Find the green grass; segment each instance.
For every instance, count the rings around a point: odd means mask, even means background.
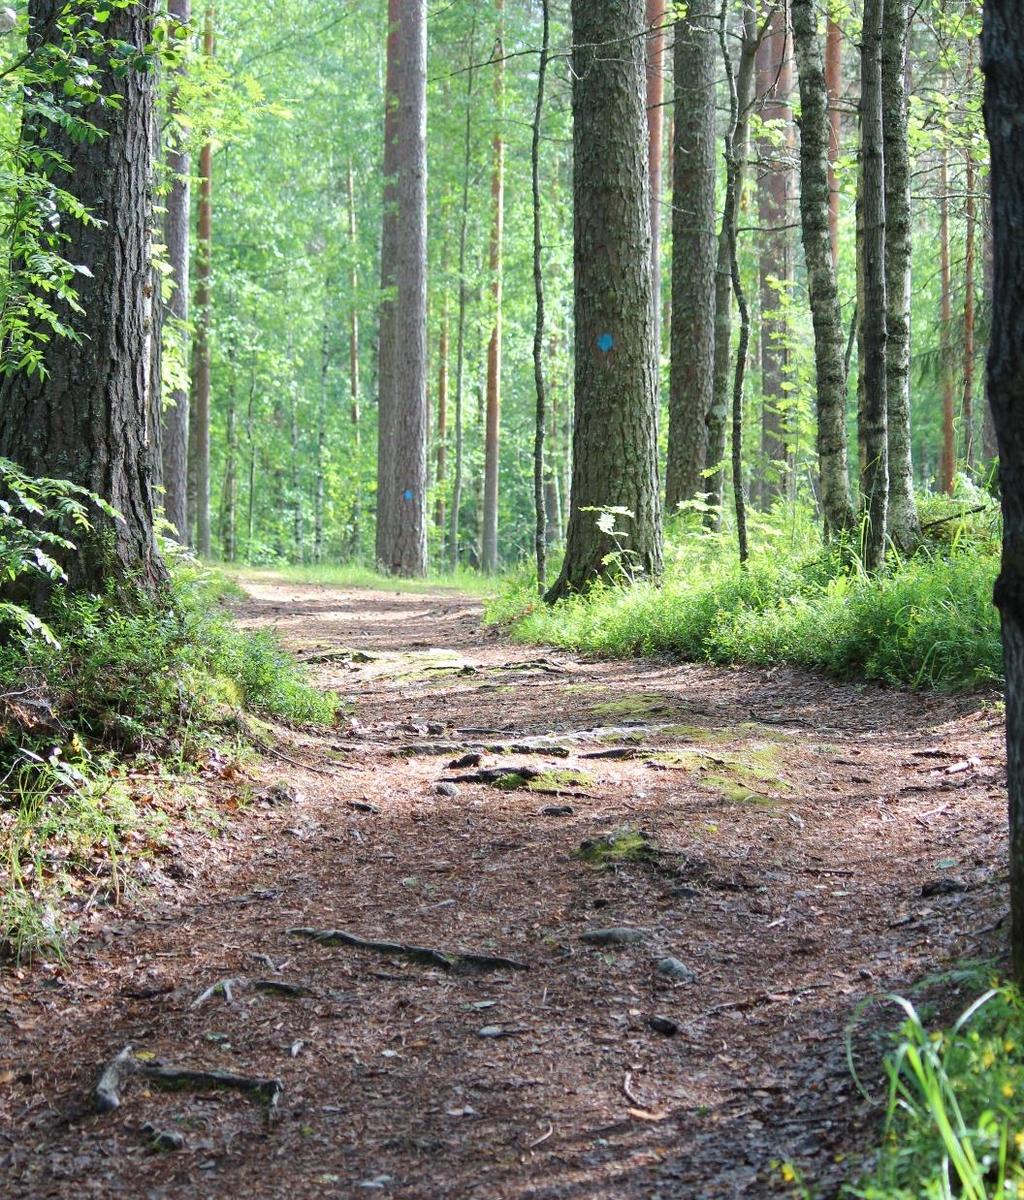
[[[528,581],[520,577],[507,581],[498,597],[487,606],[487,621],[506,624],[515,638],[612,658],[668,654],[692,661],[761,665],[792,664],[846,677],[871,679],[899,685],[959,690],[991,685],[1001,680],[1002,657],[997,613],[992,604],[992,589],[998,569],[998,555],[992,543],[966,540],[924,550],[907,562],[894,562],[886,576],[873,578],[822,553],[770,544],[743,570],[721,542],[693,537],[675,542],[661,586],[641,582],[629,587],[595,586],[589,593],[549,606],[540,601]]]
[[[222,760],[243,754],[260,722],[247,714],[301,726],[333,724],[339,712],[339,697],[311,687],[301,666],[267,634],[244,631],[235,626],[221,602],[235,585],[187,560],[174,563],[172,589],[159,599],[139,598],[129,608],[114,593],[99,597],[56,594],[46,617],[57,643],[37,639],[0,645],[0,951],[22,959],[40,953],[61,954],[72,927],[79,895],[85,884],[102,903],[118,899],[121,891],[121,859],[158,847],[172,810],[180,817],[184,807],[166,786],[141,790],[125,779],[126,769],[186,781],[216,755]]]
[[[906,998],[890,997],[905,1013],[895,1049],[886,1060],[887,1091],[884,1135],[870,1173],[848,1188],[845,1195],[865,1200],[992,1200],[1024,1196],[1024,1005],[1018,992],[1009,986],[995,986],[967,1009],[949,1030],[929,1032],[918,1010]]]
[[[486,576],[467,568],[461,568],[453,573],[433,573],[423,578],[403,578],[383,575],[369,567],[358,564],[284,565],[270,568],[220,564],[218,568],[230,578],[241,580],[249,579],[346,588],[368,589],[406,593],[422,593],[445,589],[483,597],[491,597],[500,585],[498,577]]]

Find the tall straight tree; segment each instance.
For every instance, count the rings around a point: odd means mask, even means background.
[[[914,491],[911,437],[910,373],[911,355],[911,258],[912,242],[908,108],[906,84],[908,34],[910,19],[910,0],[885,0],[881,57],[885,196],[885,273],[887,308],[887,337],[886,362],[888,471],[889,481],[888,536],[899,551],[909,554],[921,538]]]
[[[499,450],[500,435],[503,314],[503,261],[505,182],[505,149],[503,123],[504,116],[505,74],[503,39],[504,0],[497,0],[498,36],[494,48],[496,128],[493,140],[492,193],[492,222],[489,259],[491,275],[491,296],[494,312],[487,362],[484,493],[481,566],[485,573],[494,573],[498,566]]]
[[[652,290],[655,320],[655,342],[660,354],[661,263],[661,217],[663,168],[664,114],[664,82],[666,51],[666,0],[647,0],[647,23],[651,32],[647,45],[647,89],[648,153],[650,188]]]
[[[839,250],[840,194],[836,168],[842,145],[842,114],[841,103],[843,79],[842,65],[843,31],[840,22],[840,0],[830,0],[828,7],[824,60],[825,81],[828,95],[830,136],[828,156],[829,168],[829,225],[833,262],[838,264]]]
[[[801,225],[815,344],[817,432],[821,503],[827,537],[835,537],[851,530],[855,523],[848,476],[848,458],[845,422],[846,393],[845,336],[841,318],[830,234],[830,196],[828,162],[830,135],[828,99],[819,33],[813,0],[791,0],[791,17],[801,105],[800,138]]]
[[[758,139],[759,286],[761,319],[760,356],[763,405],[762,428],[762,454],[766,464],[760,492],[765,504],[787,491],[789,448],[786,410],[788,349],[786,345],[787,321],[779,313],[782,293],[786,291],[792,268],[792,237],[788,226],[791,173],[788,162],[791,125],[792,60],[788,28],[788,4],[784,3],[772,14],[769,29],[758,47],[756,91],[762,99],[762,119],[772,123]]]
[[[43,371],[4,373],[0,382],[0,453],[34,474],[65,478],[97,492],[123,515],[119,521],[103,518],[90,536],[75,535],[81,550],[66,561],[70,587],[99,592],[111,581],[156,591],[167,578],[153,534],[153,430],[148,426],[147,393],[150,190],[154,151],[152,118],[154,69],[144,50],[151,43],[152,0],[112,8],[101,31],[107,40],[94,67],[105,99],[64,114],[59,110],[64,92],[56,86],[52,120],[36,111],[26,118],[25,138],[35,143],[55,185],[68,191],[91,215],[89,222],[67,219],[62,254],[88,271],[75,276],[82,312],[50,297],[60,319],[77,330],[77,338],[58,337],[41,325]],[[55,63],[68,51],[59,23],[66,6],[59,0],[29,0],[30,48],[52,47]],[[78,117],[92,124],[99,136],[72,133]]]
[[[691,0],[684,15],[676,21],[674,31],[674,95],[675,109],[673,167],[672,299],[670,341],[669,428],[666,479],[666,507],[669,513],[704,489],[703,476],[707,441],[706,423],[713,401],[714,387],[717,242],[715,230],[716,204],[716,78],[718,41],[715,22],[714,0]]]
[[[624,568],[656,578],[662,570],[662,527],[657,455],[657,396],[650,252],[650,208],[645,101],[645,0],[572,0],[573,61],[575,329],[575,418],[572,500],[563,570],[548,595],[549,600],[581,590],[598,577],[613,577]]]
[[[986,77],[984,111],[991,151],[992,221],[994,249],[994,279],[991,335],[988,362],[988,392],[999,449],[1002,506],[1004,521],[1002,566],[994,597],[1001,612],[1006,683],[1007,777],[1009,795],[1011,944],[1013,975],[1018,985],[1024,985],[1024,241],[1019,233],[1024,226],[1024,125],[1019,118],[1024,109],[1024,10],[1018,0],[985,0],[981,63]]]
[[[194,469],[194,488],[196,547],[201,556],[210,557],[211,551],[210,487],[211,315],[212,254],[212,169],[213,145],[208,139],[200,149],[198,223],[195,272],[196,278],[196,315],[193,351],[190,457],[190,469]],[[212,58],[215,50],[214,7],[212,2],[207,4],[204,22],[203,51],[206,58]]]
[[[164,236],[172,291],[164,314],[170,321],[171,334],[182,344],[183,358],[187,362],[187,325],[189,312],[191,195],[190,180],[190,157],[183,134],[175,130],[167,152],[167,169],[171,179],[164,222]],[[188,541],[187,468],[189,416],[189,396],[186,387],[178,386],[172,392],[163,414],[162,457],[165,517],[174,527],[178,541]],[[191,15],[190,0],[168,0],[168,12],[180,24],[182,43],[189,36],[186,32]],[[175,69],[179,75],[186,68],[182,65]]]
[[[861,154],[860,177],[863,230],[860,248],[863,284],[862,327],[863,332],[862,399],[860,412],[862,457],[861,470],[862,511],[866,520],[863,556],[868,570],[879,570],[884,564],[887,533],[888,489],[887,396],[887,329],[885,173],[882,86],[882,41],[885,0],[865,0],[861,46]]]
[[[384,203],[381,251],[382,294],[378,379],[378,469],[376,555],[378,567],[386,573],[405,576],[423,575],[427,559],[427,439],[426,132],[426,0],[390,0],[385,120]]]
[[[942,150],[939,185],[940,313],[940,352],[942,395],[942,442],[938,486],[947,495],[953,495],[956,472],[955,417],[952,342],[952,282],[951,273],[948,164],[945,149]]]

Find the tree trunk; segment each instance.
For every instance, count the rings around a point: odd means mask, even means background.
[[[447,286],[448,258],[448,226],[446,221],[442,262],[442,311],[439,325],[438,348],[437,408],[435,498],[434,523],[443,536],[446,524],[445,489],[447,473],[448,407],[449,379],[450,329],[449,296]]]
[[[988,362],[988,390],[999,447],[1004,532],[1002,568],[994,596],[1002,617],[1006,682],[1007,782],[1009,792],[1011,945],[1013,975],[1018,985],[1024,984],[1024,244],[1020,232],[1024,225],[1024,126],[1019,117],[1024,108],[1024,11],[1017,0],[985,0],[981,63],[986,76],[985,119],[991,150],[992,219],[994,244],[994,284],[992,324]]]
[[[356,559],[360,554],[362,538],[363,490],[363,470],[361,409],[360,361],[358,242],[352,161],[349,157],[347,176],[348,220],[349,243],[352,260],[350,276],[349,333],[349,374],[350,420],[352,428],[355,465],[355,486],[349,542],[349,556]]]
[[[882,78],[883,0],[865,0],[861,58],[861,148],[864,226],[862,247],[864,280],[863,328],[864,354],[861,367],[864,381],[863,428],[864,463],[861,478],[862,506],[866,522],[864,541],[864,562],[869,571],[879,571],[885,564],[888,500],[887,385],[887,326],[885,173]]]
[[[193,397],[191,418],[195,426],[195,505],[196,547],[202,557],[209,558],[211,553],[210,488],[211,315],[212,251],[212,144],[208,141],[201,147],[199,168],[200,188],[195,272],[196,276],[196,313],[192,379]],[[207,5],[204,21],[203,52],[208,59],[214,55],[214,6],[212,2]]]
[[[75,110],[75,116],[89,121],[103,135],[86,139],[70,137],[59,118],[49,122],[34,114],[24,136],[34,144],[55,184],[71,193],[95,218],[86,223],[65,217],[61,254],[90,271],[74,277],[82,312],[72,311],[64,301],[48,297],[59,318],[78,332],[77,339],[51,335],[41,343],[42,371],[5,373],[0,380],[0,452],[32,474],[64,478],[98,493],[121,513],[123,521],[97,517],[93,532],[71,531],[80,548],[64,561],[71,589],[101,592],[108,583],[157,591],[167,579],[153,533],[152,445],[147,396],[148,351],[146,326],[150,280],[149,241],[153,155],[153,72],[117,66],[100,56],[95,68],[105,100]],[[112,7],[102,35],[141,54],[150,41],[153,3],[145,1],[125,7]],[[45,46],[52,37],[56,56],[66,49],[53,31],[64,6],[57,0],[29,0],[30,43]],[[59,106],[62,93],[58,87],[53,103]]]
[[[976,169],[972,147],[966,149],[966,221],[964,327],[963,365],[964,381],[963,399],[964,459],[968,471],[972,472],[976,464],[975,443],[974,385],[976,347],[975,342],[975,285],[976,263],[976,203],[974,194],[976,185]]]
[[[763,98],[762,118],[784,128],[785,137],[779,147],[768,132],[758,139],[759,269],[761,322],[760,349],[762,412],[762,451],[765,462],[760,497],[764,507],[787,493],[790,453],[787,410],[788,322],[780,312],[780,293],[789,294],[787,285],[791,277],[791,234],[788,228],[791,173],[787,162],[792,116],[789,100],[792,89],[792,63],[788,33],[788,5],[784,3],[773,15],[769,31],[758,48],[756,94]]]
[[[172,288],[165,315],[170,319],[170,335],[181,345],[181,361],[188,362],[188,344],[187,324],[189,315],[191,198],[190,179],[191,163],[184,138],[176,133],[167,154],[167,166],[172,182],[166,202],[164,233]],[[163,415],[162,455],[165,517],[175,527],[177,539],[184,544],[188,541],[187,470],[189,419],[189,396],[186,388],[180,387],[173,391]],[[190,21],[191,11],[190,0],[168,0],[168,12],[184,26]]]
[[[314,498],[313,562],[319,564],[324,560],[324,525],[327,422],[330,359],[329,325],[325,319],[321,335],[320,377],[317,397]],[[327,294],[331,295],[330,281],[328,281]]]
[[[405,576],[424,575],[426,568],[427,407],[426,392],[426,0],[390,0],[385,135],[385,209],[382,224],[382,280],[388,290],[382,301],[379,377],[377,564],[384,573]]]
[[[830,237],[828,159],[830,136],[827,92],[813,0],[791,0],[792,26],[801,102],[800,142],[801,226],[815,339],[817,426],[817,446],[821,479],[821,500],[827,537],[837,537],[853,529],[855,522],[849,484],[845,416],[846,401],[845,338],[840,311]]]
[[[840,7],[836,0],[831,1],[827,20],[824,65],[826,87],[828,96],[830,133],[828,154],[829,218],[830,241],[833,263],[838,265],[839,249],[840,195],[836,167],[842,144],[842,111],[840,105],[843,87],[842,70],[843,33],[840,21]]]
[[[758,35],[756,0],[744,0],[742,16],[743,29],[740,55],[735,74],[735,82],[738,113],[734,142],[737,171],[736,182],[736,203],[733,207],[733,228],[723,221],[718,237],[716,257],[713,397],[710,411],[707,416],[706,469],[716,468],[702,488],[709,493],[710,508],[705,523],[716,530],[720,527],[725,482],[726,428],[735,380],[735,372],[730,373],[732,333],[732,307],[734,296],[732,273],[732,245],[737,233],[738,217],[743,204],[746,165],[749,157],[749,121],[752,104]]]
[[[906,87],[907,45],[910,17],[909,0],[885,0],[881,69],[882,82],[885,196],[885,275],[887,302],[887,337],[886,364],[889,501],[887,524],[889,539],[904,555],[913,551],[921,537],[914,492],[911,432],[910,371],[911,363],[911,264],[912,236],[907,92]]]
[[[504,168],[505,150],[503,134],[504,106],[504,61],[503,38],[504,0],[496,0],[499,29],[494,55],[498,61],[495,66],[495,98],[498,127],[493,139],[492,204],[493,208],[489,260],[494,321],[488,347],[487,370],[484,491],[482,521],[482,570],[486,573],[496,573],[498,565],[499,450],[501,401],[504,208]]]
[[[531,173],[533,229],[533,268],[535,299],[535,321],[533,351],[535,391],[535,416],[533,478],[534,490],[534,549],[538,592],[542,595],[546,586],[547,549],[552,521],[550,485],[545,481],[545,437],[548,418],[543,358],[543,342],[545,330],[545,299],[542,263],[542,233],[540,151],[545,90],[550,40],[550,22],[548,0],[542,0],[542,37],[531,144]],[[557,489],[553,499],[557,506]]]
[[[222,483],[220,535],[223,558],[225,562],[232,563],[237,559],[237,486],[236,469],[238,446],[235,391],[234,379],[232,374],[232,381],[228,391],[226,421],[226,447],[224,473]]]
[[[948,188],[948,171],[946,155],[943,150],[940,172],[940,356],[941,361],[943,437],[940,465],[939,490],[948,495],[953,495],[956,469],[954,391],[951,338],[952,314]]]
[[[574,236],[576,340],[576,412],[572,501],[565,558],[561,575],[548,594],[550,600],[582,589],[597,578],[617,578],[622,571],[658,578],[662,569],[661,515],[657,452],[657,393],[651,281],[649,186],[646,145],[644,41],[645,11],[643,0],[573,0]],[[617,508],[614,534],[601,511]],[[614,55],[602,49],[611,37],[617,39]]]
[[[717,38],[713,0],[692,0],[685,16],[675,23],[674,99],[675,103],[674,150],[671,350],[666,498],[667,513],[707,488],[703,473],[707,451],[707,420],[714,402],[716,274],[719,265],[715,229],[716,162],[715,158]]]
[[[647,26],[651,32],[647,42],[646,73],[646,92],[648,135],[648,161],[650,198],[652,289],[655,330],[655,346],[660,348],[661,246],[661,212],[663,183],[664,89],[666,46],[666,0],[647,0]]]
[[[464,473],[464,420],[465,342],[467,307],[467,242],[472,141],[472,105],[474,85],[474,67],[476,16],[474,8],[468,51],[469,67],[467,73],[464,120],[463,188],[460,221],[458,271],[459,284],[456,341],[456,374],[454,423],[455,427],[455,455],[449,533],[449,568],[453,573],[460,563],[459,545],[462,496]]]

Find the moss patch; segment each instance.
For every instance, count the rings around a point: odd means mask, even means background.
[[[602,716],[615,717],[630,717],[641,718],[656,715],[664,715],[677,709],[678,705],[674,698],[658,692],[639,692],[618,697],[591,706],[591,711]]]
[[[624,863],[645,863],[656,862],[659,857],[659,852],[646,835],[638,831],[626,828],[612,833],[602,838],[590,839],[583,842],[576,853],[578,858],[597,867],[607,868]]]

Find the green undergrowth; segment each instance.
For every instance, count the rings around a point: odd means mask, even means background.
[[[268,634],[244,631],[233,623],[222,601],[234,594],[234,584],[186,559],[174,564],[171,590],[159,599],[140,598],[127,609],[115,594],[72,597],[58,590],[46,616],[53,638],[12,639],[0,646],[0,952],[23,958],[42,952],[61,954],[82,888],[88,884],[94,905],[120,896],[122,857],[156,849],[172,814],[180,816],[190,777],[245,756],[259,717],[294,726],[333,725],[339,710],[338,697],[312,688],[299,664]],[[161,781],[156,785],[138,787],[136,779]],[[163,786],[168,779],[181,783],[181,788]]]
[[[461,568],[454,572],[431,574],[424,578],[404,578],[384,575],[367,566],[351,564],[283,565],[271,567],[246,567],[235,564],[221,565],[218,569],[230,578],[246,579],[347,588],[369,589],[407,593],[421,593],[439,590],[449,590],[485,597],[493,595],[499,585],[497,579],[466,568]]]
[[[1024,1196],[1024,1004],[1019,993],[1010,986],[995,985],[976,1001],[947,1029],[930,1031],[921,1012],[907,998],[891,997],[905,1016],[886,1064],[887,1086],[883,1137],[868,1174],[847,1188],[844,1195],[864,1200],[993,1200]]]
[[[571,597],[551,607],[539,600],[527,577],[510,579],[487,609],[487,621],[507,625],[515,638],[610,658],[668,654],[692,661],[761,665],[792,664],[848,678],[862,678],[911,687],[961,690],[994,684],[1001,679],[1002,661],[998,619],[991,594],[998,569],[998,544],[992,535],[952,537],[950,523],[937,527],[950,537],[929,543],[909,560],[893,559],[885,575],[872,578],[853,565],[803,543],[791,545],[782,538],[766,539],[745,570],[738,565],[727,540],[678,533],[667,554],[666,574],[660,587],[643,581],[629,586],[595,585],[586,595]]]

